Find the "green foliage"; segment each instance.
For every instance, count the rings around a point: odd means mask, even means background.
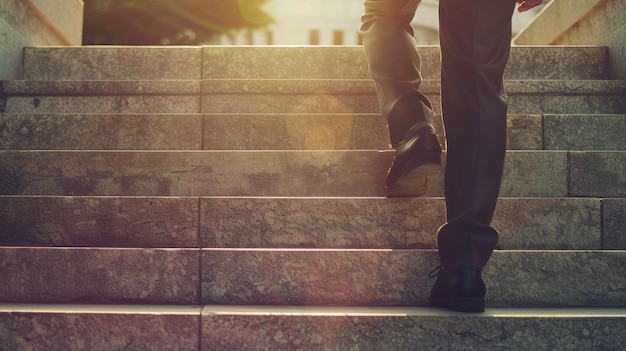
[[[85,0],[83,44],[88,45],[195,45],[210,42],[216,35],[246,28],[252,29],[264,26],[272,21],[270,15],[264,12],[262,5],[271,0]]]

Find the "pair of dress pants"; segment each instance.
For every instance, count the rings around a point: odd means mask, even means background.
[[[410,23],[421,0],[365,0],[365,13],[362,18],[361,33],[371,75],[374,80],[382,114],[387,120],[391,144],[395,148],[402,139],[405,133],[415,124],[421,122],[425,124],[432,122],[432,107],[430,101],[418,90],[422,80],[420,69],[420,58],[417,52],[413,29]]]
[[[439,23],[441,55],[441,99],[447,151],[445,174],[446,222],[436,234],[440,259],[444,270],[451,271],[459,267],[483,267],[489,259],[498,241],[498,232],[490,225],[497,201],[502,177],[506,143],[506,130],[507,98],[503,89],[503,73],[509,56],[511,37],[511,19],[516,0],[439,0]],[[372,78],[375,82],[382,113],[387,120],[392,146],[395,146],[412,125],[429,120],[430,102],[418,91],[421,81],[420,60],[415,48],[414,34],[410,23],[421,0],[365,0],[365,12],[362,18],[361,34]]]

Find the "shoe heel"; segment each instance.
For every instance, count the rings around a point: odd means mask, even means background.
[[[448,309],[453,311],[460,312],[468,312],[479,313],[484,312],[485,308],[485,303],[483,297],[462,297],[456,298],[450,297],[452,298],[448,298],[447,305]]]
[[[395,183],[387,187],[388,197],[409,197],[422,196],[426,194],[428,187],[427,177],[433,176],[439,174],[441,170],[440,154],[436,152],[423,152],[414,156],[405,163],[401,171],[402,174]]]
[[[410,173],[406,170],[412,170],[418,167],[425,175],[430,176],[438,174],[441,170],[441,154],[438,152],[422,152],[417,154],[408,160],[404,166],[403,173]]]

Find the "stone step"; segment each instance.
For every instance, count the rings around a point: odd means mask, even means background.
[[[380,109],[375,93],[373,83],[368,80],[318,80],[314,81],[296,80],[204,80],[203,85],[203,96],[201,102],[201,110],[205,113],[278,113],[289,114],[312,113],[378,113]],[[626,101],[623,97],[626,93],[626,81],[609,80],[601,81],[542,81],[505,81],[505,88],[509,97],[509,114],[626,114]],[[435,113],[440,113],[440,81],[431,81],[423,83],[422,92],[431,99]]]
[[[433,282],[427,274],[439,264],[433,235],[444,220],[442,176],[433,177],[428,198],[386,199],[381,185],[392,156],[362,47],[208,47],[180,48],[85,47],[79,48],[26,48],[24,81],[0,82],[0,195],[0,243],[0,301],[32,305],[0,305],[0,349],[98,349],[102,348],[235,350],[252,349],[290,350],[345,349],[373,350],[442,349],[618,349],[624,344],[626,239],[623,219],[626,215],[626,144],[622,142],[626,115],[626,81],[601,80],[607,76],[606,47],[514,47],[504,83],[510,98],[509,147],[508,151],[501,196],[493,223],[502,233],[498,249],[485,269],[488,311],[481,315],[465,315],[421,307],[388,306],[425,306]],[[422,88],[439,111],[439,56],[437,47],[420,47],[425,79]],[[436,117],[438,132],[443,135],[440,117]],[[72,305],[42,305],[38,303],[68,303]]]
[[[326,150],[337,149],[346,150],[371,149],[384,150],[390,148],[386,122],[382,116],[375,114],[311,114],[307,115],[281,114],[204,114],[204,134],[203,145],[206,150]],[[626,138],[621,137],[626,127],[626,114],[615,114],[603,115],[599,114],[573,115],[510,114],[507,118],[508,128],[507,149],[515,150],[626,150]],[[435,126],[441,145],[445,148],[443,124],[440,115],[434,115]]]
[[[353,305],[363,306],[382,305],[426,305],[433,281],[427,275],[439,262],[436,250],[357,250],[353,251],[323,250],[232,250],[216,249],[203,251],[202,292],[203,302],[213,304],[256,304]],[[626,295],[626,278],[622,273],[626,258],[625,251],[495,251],[484,272],[485,280],[488,287],[487,302],[489,306],[624,306]]]
[[[544,115],[543,121],[544,131],[544,141],[545,149],[578,150],[626,150],[626,138],[624,138],[624,131],[626,131],[626,115]]]
[[[239,150],[386,150],[390,148],[386,124],[380,114],[262,114],[17,114],[0,114],[0,127],[3,131],[0,140],[0,149],[5,150]],[[508,115],[508,150],[626,150],[626,139],[621,137],[626,127],[626,115]],[[445,147],[441,117],[437,114],[434,119],[441,144]]]
[[[277,309],[272,307],[207,306],[203,310],[202,345],[204,350],[247,350],[252,349],[275,350],[369,350],[409,351],[434,350],[448,351],[463,350],[618,350],[624,345],[623,326],[626,321],[626,309],[612,309],[507,309],[491,308],[484,314],[462,314],[427,308],[362,308],[344,307],[310,308],[289,307]]]
[[[84,305],[72,304],[68,305],[48,304],[0,304],[0,350],[42,350],[57,351],[80,350],[199,350],[201,306],[124,305]]]
[[[0,301],[32,303],[148,303],[243,305],[352,305],[357,306],[426,305],[432,281],[428,274],[439,262],[436,250],[243,249],[142,249],[84,248],[38,248],[0,247],[0,275],[4,278],[0,290]],[[488,286],[487,305],[493,307],[602,306],[624,306],[626,294],[626,276],[622,273],[626,260],[626,251],[614,250],[590,251],[500,251],[495,251],[484,271],[485,282]]]
[[[268,113],[293,114],[337,113],[342,114],[380,113],[372,80],[276,80],[272,79],[256,80],[245,79],[237,80],[223,80],[177,81],[170,87],[168,81],[116,81],[112,82],[92,81],[75,81],[71,82],[55,81],[10,81],[3,84],[3,102],[0,112],[7,113],[46,114],[69,113],[114,113],[118,114],[135,113],[186,113],[190,114],[207,113],[264,114]],[[622,98],[626,92],[626,81],[610,80],[586,80],[530,81],[506,81],[510,104],[509,112],[515,114],[626,114],[626,100]],[[423,92],[432,99],[435,113],[439,113],[439,81],[426,81],[423,85]]]
[[[0,195],[149,196],[206,196],[371,197],[385,196],[384,179],[393,156],[393,151],[359,150],[337,151],[0,151]],[[504,197],[625,197],[626,151],[613,151],[566,152],[562,151],[508,151],[500,195]],[[431,178],[428,196],[443,196],[442,174]]]
[[[316,79],[322,78],[347,79],[362,79],[370,77],[363,49],[359,46],[307,47],[212,47],[76,47],[72,48],[48,47],[24,48],[24,78],[31,80],[148,80],[259,78]],[[544,46],[540,47],[513,47],[506,75],[507,79],[602,79],[607,76],[606,47],[580,47]],[[440,59],[439,48],[435,46],[419,46],[424,79],[437,79],[440,71]],[[303,69],[303,67],[315,67],[315,69]]]
[[[88,197],[24,197],[2,196],[0,200],[0,246],[170,248],[247,248],[436,249],[435,234],[444,220],[444,200],[440,198],[419,198],[397,199],[375,198],[256,198]],[[493,226],[501,232],[498,249],[516,250],[541,249],[626,249],[623,220],[626,209],[626,199],[546,198],[500,198],[493,221]]]
[[[165,96],[211,95],[222,94],[253,95],[295,95],[299,94],[320,95],[376,95],[374,82],[370,79],[269,79],[215,79],[193,80],[122,80],[112,81],[92,80],[70,81],[57,80],[53,81],[43,81],[23,80],[3,81],[1,87],[4,96],[25,96],[29,97],[48,96]],[[626,90],[626,80],[525,80],[504,80],[504,87],[509,95],[550,95],[561,94],[570,95],[605,94],[622,95]],[[441,89],[441,80],[423,80],[419,89],[425,94],[439,94]]]
[[[205,218],[199,220],[199,198],[161,197],[56,197],[34,196],[22,197],[0,196],[0,246],[115,247],[140,248],[172,248],[199,247],[198,221],[205,222]]]
[[[244,308],[228,306],[203,309],[202,345],[204,350],[241,350],[259,347],[269,350],[414,350],[547,350],[570,349],[593,350],[618,350],[624,343],[623,329],[626,313],[624,309],[607,310],[597,309],[488,309],[484,315],[458,314],[430,308],[318,308],[314,309],[293,307],[278,309],[267,307]]]
[[[85,349],[197,350],[216,351],[253,350],[373,350],[403,351],[410,350],[551,350],[570,349],[593,350],[618,350],[626,341],[622,332],[626,317],[626,308],[548,308],[542,309],[490,308],[483,314],[460,314],[429,308],[382,307],[214,306],[106,305],[22,304],[0,304],[0,342],[9,350],[42,349],[54,351]]]
[[[203,126],[209,118],[199,114],[0,114],[0,149],[5,150],[200,150],[204,148]]]

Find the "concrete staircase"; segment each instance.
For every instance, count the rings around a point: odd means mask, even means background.
[[[463,314],[425,307],[431,284],[427,273],[438,265],[434,234],[444,220],[442,177],[433,178],[427,198],[386,199],[382,185],[392,155],[361,47],[226,47],[184,48],[83,47],[79,48],[28,48],[25,52],[25,80],[0,83],[0,350],[584,350],[622,350],[626,344],[626,142],[626,82],[607,78],[605,47],[514,47],[505,82],[510,97],[509,144],[502,190],[494,224],[502,233],[499,247],[486,269],[488,311],[483,314]],[[437,47],[420,47],[425,78],[422,90],[439,105],[439,60]]]

